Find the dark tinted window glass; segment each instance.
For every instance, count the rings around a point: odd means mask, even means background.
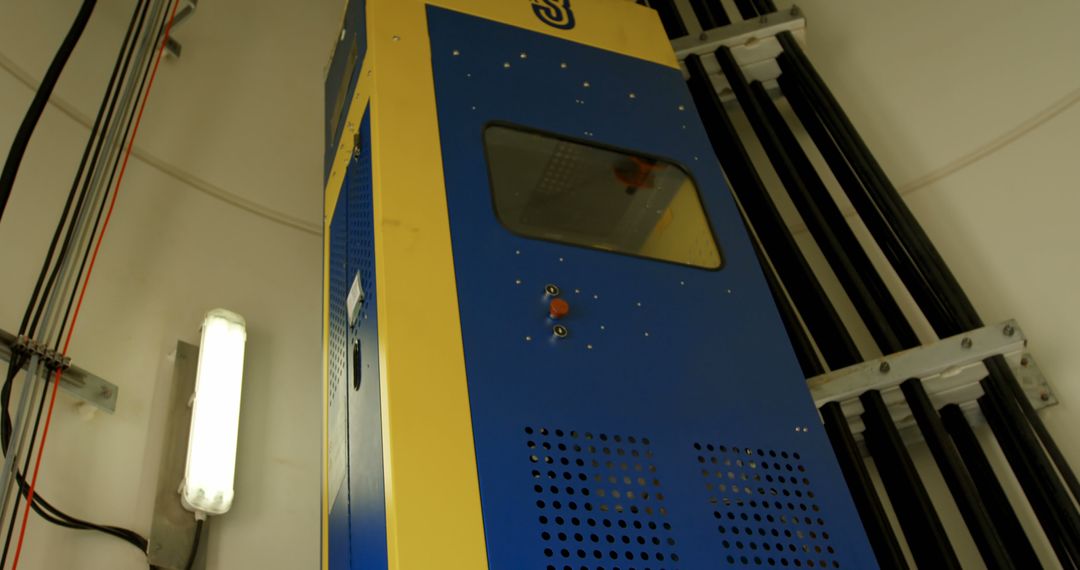
[[[669,162],[505,126],[491,126],[486,129],[485,138],[495,204],[499,219],[510,230],[521,235],[712,269],[720,268],[721,256],[702,206],[695,183],[683,170]]]

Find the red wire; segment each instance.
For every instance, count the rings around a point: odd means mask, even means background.
[[[169,21],[166,27],[137,117],[128,144],[103,225],[95,245],[67,333],[62,353],[66,356],[99,250],[108,227],[132,151],[133,146],[154,81],[180,2],[176,1],[173,5]],[[30,511],[33,501],[36,484],[62,373],[62,370],[57,370],[41,440],[39,446],[20,530],[19,538],[11,570],[17,569],[24,540]]]

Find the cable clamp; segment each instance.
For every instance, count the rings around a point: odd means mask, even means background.
[[[18,335],[15,340],[11,347],[13,353],[24,354],[30,352],[29,346],[31,341],[26,335]]]

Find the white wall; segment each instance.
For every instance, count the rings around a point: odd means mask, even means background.
[[[342,13],[340,0],[293,2],[230,1],[201,3],[196,16],[176,32],[185,47],[181,60],[163,61],[139,135],[139,146],[181,174],[294,217],[306,231],[276,223],[228,204],[139,160],[132,160],[71,347],[75,362],[121,386],[117,415],[82,421],[71,398],[59,397],[39,485],[46,498],[75,515],[148,533],[164,411],[172,368],[167,358],[178,340],[197,343],[202,313],[220,305],[245,315],[250,329],[234,510],[212,523],[208,544],[209,569],[316,568],[319,555],[321,372],[320,362],[322,98],[323,71]],[[89,130],[54,107],[49,107],[34,138],[0,229],[0,328],[16,330]],[[79,0],[13,0],[0,3],[0,53],[39,81],[80,4]],[[55,93],[90,118],[95,113],[133,4],[132,0],[102,0]],[[55,528],[32,516],[21,569],[146,569],[145,558],[132,547],[109,537]],[[0,147],[5,155],[33,91],[0,68]]]
[[[210,569],[315,568],[318,562],[320,430],[320,238],[322,139],[322,72],[341,14],[341,0],[286,2],[202,2],[196,16],[177,32],[185,47],[183,59],[163,63],[139,138],[145,160],[133,160],[72,347],[75,361],[122,387],[118,413],[84,422],[74,411],[74,400],[60,397],[40,482],[43,493],[72,514],[148,531],[163,409],[171,367],[166,357],[179,338],[194,343],[201,314],[214,306],[230,307],[248,317],[250,337],[235,509],[214,523],[209,542]],[[1077,182],[1071,171],[1080,139],[1080,68],[1075,64],[1080,38],[1070,27],[1080,16],[1080,5],[1064,0],[1038,0],[1021,5],[997,0],[850,2],[805,0],[810,54],[989,323],[1015,316],[1033,340],[1032,349],[1063,403],[1043,414],[1073,463],[1080,464],[1080,443],[1074,437],[1080,389],[1071,372],[1080,367],[1080,355],[1073,349],[1080,330],[1080,271]],[[16,329],[88,130],[77,120],[50,106],[35,136],[0,231],[0,328]],[[8,0],[0,5],[0,55],[39,80],[80,3],[76,0]],[[56,93],[84,116],[93,116],[132,3],[128,0],[103,0]],[[134,549],[114,539],[50,527],[32,518],[23,568],[138,569],[146,566]],[[33,92],[9,71],[0,68],[0,149],[7,149]],[[966,559],[977,558],[952,506],[941,508]],[[290,223],[280,224],[210,196],[225,191],[232,202],[251,201]],[[937,489],[943,488],[924,449],[914,451]]]

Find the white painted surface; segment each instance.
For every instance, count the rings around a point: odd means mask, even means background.
[[[118,414],[83,421],[70,398],[60,397],[40,483],[44,494],[73,514],[147,532],[170,366],[166,358],[178,338],[194,343],[204,310],[223,305],[246,316],[250,331],[235,508],[214,522],[209,540],[209,569],[312,569],[318,566],[320,429],[320,239],[303,229],[321,224],[322,72],[341,14],[341,1],[273,2],[201,2],[198,14],[178,32],[185,46],[183,59],[164,63],[140,134],[140,148],[208,184],[296,219],[288,227],[239,209],[133,159],[71,351],[78,363],[122,386]],[[1041,0],[1021,6],[1001,0],[905,3],[804,0],[811,56],[934,240],[988,322],[1016,317],[1034,342],[1032,349],[1063,403],[1043,415],[1074,465],[1080,463],[1075,416],[1080,404],[1080,355],[1073,348],[1080,333],[1080,270],[1076,149],[1080,148],[1080,104],[1080,69],[1074,61],[1080,42],[1072,27],[1080,18],[1080,5],[1064,0]],[[0,327],[16,329],[86,136],[87,129],[50,106],[31,147],[0,231]],[[0,5],[0,53],[40,79],[80,2],[9,0]],[[142,569],[146,564],[133,548],[111,538],[50,527],[32,518],[22,569]],[[130,0],[103,0],[58,89],[57,95],[92,117],[127,19]],[[0,149],[7,149],[33,93],[11,75],[0,69]],[[965,559],[978,568],[977,554],[947,499],[941,510]],[[1011,143],[938,181],[925,179],[997,141]],[[914,451],[937,492],[944,488],[924,449]],[[1014,135],[1046,117],[1048,108],[1058,112],[1020,137]]]
[[[71,353],[77,363],[121,386],[118,413],[84,422],[75,411],[74,400],[59,397],[39,485],[47,498],[73,515],[148,532],[171,364],[167,359],[178,338],[195,344],[204,311],[222,305],[245,316],[249,332],[234,509],[212,522],[208,543],[209,569],[317,569],[319,549],[321,375],[320,352],[321,237],[275,223],[235,208],[133,159],[79,321]],[[300,219],[315,229],[321,224],[323,71],[341,16],[341,1],[269,2],[202,2],[196,15],[177,32],[185,47],[182,60],[162,62],[139,137],[139,146],[214,185]],[[35,136],[0,230],[0,327],[16,329],[89,130],[50,106]],[[32,516],[21,569],[145,570],[145,558],[129,545],[109,537],[55,528]],[[91,118],[96,110],[133,3],[129,0],[103,0],[55,93]],[[0,4],[0,52],[39,80],[81,2],[14,0]],[[0,147],[5,155],[33,92],[0,69]]]

